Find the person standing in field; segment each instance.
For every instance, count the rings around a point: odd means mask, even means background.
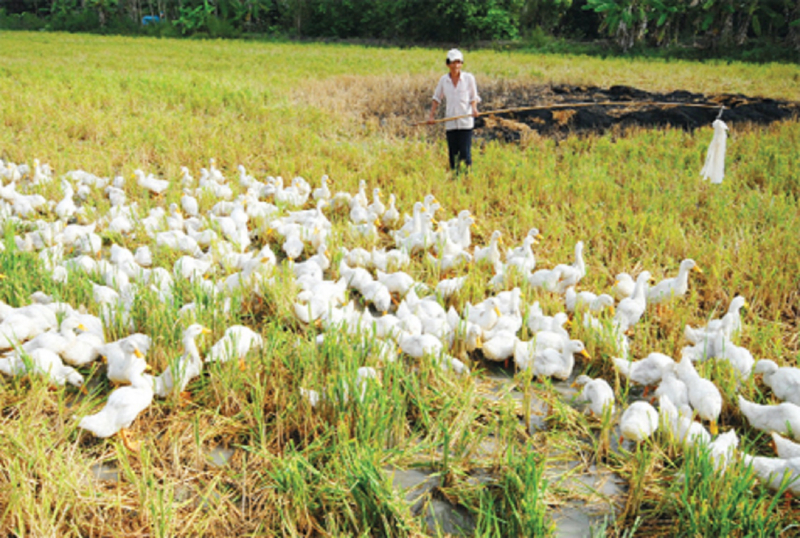
[[[462,71],[463,61],[463,54],[457,49],[452,49],[447,53],[446,64],[450,72],[441,77],[435,90],[429,117],[428,124],[433,124],[437,109],[443,98],[446,102],[446,117],[463,117],[445,122],[450,168],[456,171],[463,160],[468,170],[472,163],[471,149],[474,120],[478,115],[477,103],[481,100],[478,94],[477,86],[473,75]]]

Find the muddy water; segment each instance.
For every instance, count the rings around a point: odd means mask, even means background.
[[[206,457],[210,465],[214,467],[222,467],[226,466],[235,453],[234,449],[228,448],[220,445],[211,449],[206,453]]]
[[[120,478],[119,474],[120,474],[115,462],[102,462],[96,463],[90,466],[90,471],[94,479],[100,481],[119,482]]]
[[[391,467],[383,469],[392,480],[393,487],[404,494],[406,502],[410,503],[412,514],[422,518],[429,535],[471,536],[475,528],[475,518],[464,508],[450,503],[435,496],[435,490],[441,483],[441,477],[430,469],[403,469]]]
[[[549,511],[555,526],[555,535],[561,537],[593,537],[611,522],[625,492],[625,483],[621,477],[605,469],[599,469],[593,465],[586,468],[579,468],[579,462],[560,461],[557,456],[547,460],[545,475],[551,487],[559,491],[561,497],[567,501]],[[486,390],[483,395],[492,401],[505,397],[510,397],[522,405],[525,396],[518,388],[511,373],[498,367],[490,367],[485,376]],[[531,422],[528,427],[530,433],[547,430],[546,421],[550,408],[546,401],[531,394]],[[553,380],[551,386],[562,400],[579,409],[584,406],[579,400],[579,390],[571,386],[572,379],[564,381]],[[617,439],[619,431],[611,433],[611,451],[619,450]],[[489,442],[481,448],[490,449]]]

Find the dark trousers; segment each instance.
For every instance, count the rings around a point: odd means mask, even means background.
[[[472,163],[471,155],[472,129],[458,129],[446,131],[449,156],[449,162],[451,170],[456,170],[460,160],[464,162],[468,168]]]

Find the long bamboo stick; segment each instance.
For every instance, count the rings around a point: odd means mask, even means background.
[[[494,110],[483,112],[479,112],[478,116],[487,116],[491,115],[536,110],[541,110],[559,108],[575,108],[597,106],[639,106],[684,107],[720,108],[720,115],[724,106],[715,104],[693,103],[667,102],[647,101],[605,101],[597,102],[557,103],[559,104],[529,106]],[[423,121],[410,124],[413,126],[436,124],[470,117],[474,117],[471,114],[449,117],[433,120],[433,122]]]

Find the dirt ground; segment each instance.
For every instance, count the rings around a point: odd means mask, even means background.
[[[482,96],[481,110],[523,109],[484,116],[476,121],[476,136],[488,140],[500,139],[507,142],[518,142],[530,133],[536,132],[540,136],[562,138],[570,134],[603,133],[613,128],[644,127],[659,128],[669,126],[689,130],[710,125],[717,117],[723,107],[721,119],[727,123],[741,123],[768,124],[776,121],[800,117],[800,103],[749,97],[739,94],[706,95],[684,91],[674,91],[666,94],[652,93],[626,86],[614,86],[610,88],[586,87],[561,85],[521,88],[516,88],[511,92],[503,88],[492,88]],[[525,109],[540,106],[545,107],[557,105],[551,108]],[[577,104],[574,108],[565,104]]]

